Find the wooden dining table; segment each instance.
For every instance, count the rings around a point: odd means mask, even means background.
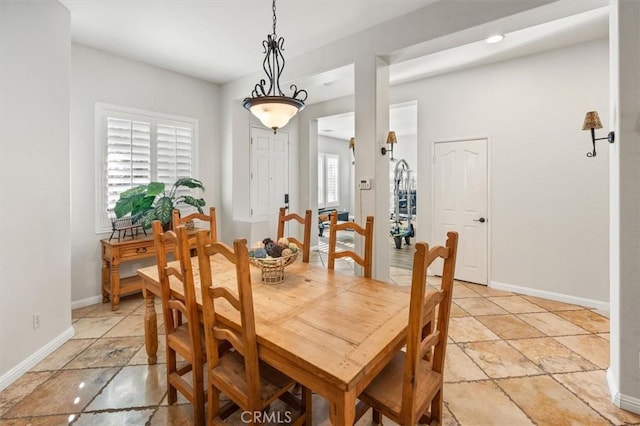
[[[290,377],[328,400],[331,422],[335,425],[352,425],[355,417],[356,398],[405,343],[409,306],[409,289],[373,279],[360,277],[298,261],[286,267],[284,281],[277,284],[261,283],[261,271],[253,266],[251,273],[256,327],[260,359],[278,369]],[[158,344],[157,325],[154,297],[161,295],[157,266],[138,269],[138,274],[143,280],[143,292],[145,300],[145,341],[149,364],[155,364]],[[211,262],[214,284],[236,290],[235,268],[217,255]],[[238,313],[222,302],[216,302],[216,313],[222,321],[239,325]],[[200,277],[196,258],[192,258],[197,299],[201,307]],[[180,292],[179,287],[171,285],[174,290]]]

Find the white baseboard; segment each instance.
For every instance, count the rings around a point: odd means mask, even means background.
[[[98,296],[94,296],[76,301],[72,301],[71,304],[71,310],[76,309],[95,304],[103,302],[102,301],[102,296],[100,295],[96,295]]]
[[[75,333],[74,329],[71,325],[69,328],[34,353],[19,364],[0,377],[0,391],[4,390],[8,386],[15,381],[49,355],[67,341],[73,337]]]
[[[612,401],[614,404],[622,409],[638,414],[640,414],[640,399],[621,394],[619,393],[619,389],[615,379],[611,370],[611,368],[609,368],[606,373],[607,381]]]
[[[514,285],[492,281],[489,286],[491,288],[537,297],[583,306],[600,310],[608,313],[610,310],[609,303],[590,299],[558,293],[535,289]]]

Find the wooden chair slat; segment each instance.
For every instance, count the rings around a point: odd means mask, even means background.
[[[170,266],[166,268],[166,271],[167,275],[174,276],[179,280],[184,283],[184,278],[181,272],[177,269],[171,266]]]
[[[197,212],[195,212],[183,217],[178,209],[174,209],[172,212],[172,226],[174,231],[179,225],[186,225],[187,222],[196,220],[208,223],[210,236],[213,241],[217,241],[217,224],[215,207],[211,207],[209,210],[209,215]],[[194,248],[196,243],[194,235],[189,238],[189,247]]]
[[[311,227],[312,211],[308,209],[306,210],[304,218],[296,213],[286,214],[286,208],[282,206],[279,210],[278,227],[276,240],[285,237],[284,233],[285,223],[289,221],[293,221],[297,222],[303,226],[303,240],[302,242],[295,237],[287,236],[287,239],[295,244],[303,253],[303,262],[307,263],[309,262],[311,241]]]
[[[235,350],[244,356],[245,352],[243,343],[236,333],[232,332],[231,330],[222,328],[214,327],[213,332],[213,336],[218,340],[225,340],[231,343]]]
[[[435,346],[440,340],[440,331],[435,332],[430,334],[420,343],[420,358],[424,358],[425,354]]]
[[[354,262],[363,267],[363,275],[369,279],[372,275],[373,241],[373,233],[374,219],[371,215],[367,217],[365,226],[363,227],[353,222],[337,223],[337,213],[333,212],[330,215],[330,227],[328,257],[328,269],[335,269],[335,260],[339,258],[346,257],[352,258]],[[351,230],[364,237],[364,255],[360,256],[352,250],[336,251],[337,239],[337,230]]]
[[[240,307],[240,302],[236,295],[224,287],[214,287],[210,293],[214,298],[223,298],[229,302],[236,310],[240,310],[241,306]]]

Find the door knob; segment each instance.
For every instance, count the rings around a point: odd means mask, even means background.
[[[479,218],[481,219],[476,219],[473,221],[481,222],[479,223],[483,223],[487,220],[483,217]]]

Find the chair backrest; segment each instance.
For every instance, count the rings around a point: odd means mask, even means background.
[[[446,246],[436,246],[429,248],[428,244],[421,242],[416,243],[416,251],[414,255],[408,331],[402,393],[402,413],[411,414],[411,424],[415,424],[420,416],[416,411],[415,403],[416,399],[416,382],[415,378],[420,376],[418,372],[419,364],[422,359],[430,359],[432,371],[442,374],[444,370],[444,364],[447,341],[454,275],[457,251],[458,232],[448,232]],[[444,259],[442,273],[441,288],[434,292],[426,293],[426,277],[427,269],[436,258]],[[430,324],[425,330],[425,320],[434,322],[437,311],[437,324]]]
[[[190,325],[199,323],[198,310],[196,299],[191,260],[189,253],[188,235],[185,226],[177,226],[175,231],[169,231],[163,232],[161,221],[154,221],[152,224],[157,265],[161,287],[163,314],[166,334],[170,335],[182,324],[184,316],[189,324],[189,332],[194,353],[202,353],[199,327]],[[168,257],[169,252],[174,253],[180,264],[179,268],[169,264]],[[180,286],[184,298],[176,298],[171,288],[171,284]]]
[[[197,247],[201,284],[206,352],[209,368],[219,365],[219,346],[227,340],[244,358],[246,374],[247,394],[250,404],[257,404],[261,399],[257,340],[256,335],[249,260],[248,251],[245,239],[236,239],[232,248],[223,243],[213,242],[205,231],[197,231]],[[210,267],[211,257],[219,254],[235,266],[236,273],[237,293],[223,286],[216,286]],[[238,311],[241,323],[240,329],[227,327],[218,321],[215,313],[216,306],[215,299],[222,298]]]
[[[180,217],[180,212],[178,209],[174,209],[172,213],[172,222],[173,230],[175,230],[177,226],[186,224],[188,221],[197,220],[203,221],[209,223],[209,232],[211,233],[211,237],[214,242],[217,241],[217,228],[215,207],[211,207],[209,210],[209,215],[197,212],[192,213],[184,217]],[[190,245],[193,247],[195,244],[195,236],[190,237]]]
[[[350,257],[358,264],[363,267],[363,273],[364,277],[370,278],[372,274],[373,238],[373,234],[374,218],[371,216],[367,216],[364,228],[354,222],[349,222],[337,223],[337,213],[333,212],[330,215],[331,220],[330,225],[330,229],[328,255],[328,269],[335,269],[335,260],[344,257]],[[351,230],[364,237],[364,256],[360,256],[352,250],[336,251],[337,236],[337,232],[343,230]]]
[[[312,211],[307,209],[304,218],[295,213],[286,214],[286,207],[281,207],[279,211],[278,227],[277,236],[277,240],[284,237],[284,230],[285,222],[292,220],[296,221],[304,226],[303,242],[299,241],[296,237],[287,236],[287,239],[295,244],[303,251],[303,257],[302,261],[308,263],[310,255],[311,235],[311,227]]]

